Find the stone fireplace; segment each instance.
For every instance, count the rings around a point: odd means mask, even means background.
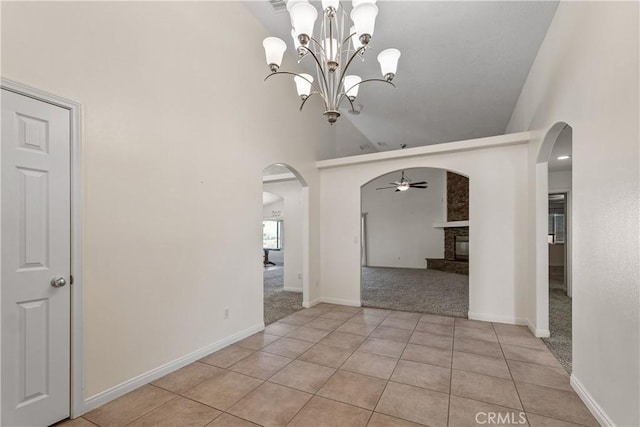
[[[467,224],[469,216],[469,178],[451,172],[447,172],[447,222],[441,225],[444,227],[444,259],[439,259],[427,258],[427,268],[455,273],[468,275],[469,243],[469,228]]]

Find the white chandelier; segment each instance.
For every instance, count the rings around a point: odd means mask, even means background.
[[[351,109],[355,112],[354,103],[360,85],[367,82],[376,81],[387,83],[395,87],[392,81],[396,72],[400,51],[396,49],[384,49],[378,56],[383,78],[372,78],[364,80],[359,76],[345,74],[356,57],[364,61],[364,56],[374,32],[375,21],[378,11],[375,0],[352,0],[352,9],[350,17],[354,24],[347,29],[348,17],[339,0],[322,0],[323,17],[318,39],[313,36],[314,25],[318,15],[317,9],[306,0],[288,0],[287,4],[292,26],[291,34],[299,62],[310,56],[316,65],[316,79],[309,74],[278,71],[287,46],[284,41],[276,37],[269,37],[263,40],[267,64],[272,72],[265,79],[278,74],[293,75],[298,95],[302,98],[301,111],[309,97],[317,94],[323,99],[325,111],[324,115],[330,124],[335,123],[340,114],[338,110],[342,101],[346,98],[351,105]]]

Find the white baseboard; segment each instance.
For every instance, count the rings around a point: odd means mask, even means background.
[[[173,361],[153,369],[115,386],[88,398],[84,402],[83,414],[88,412],[159,378],[177,370],[195,361],[264,329],[264,321],[258,324],[237,333],[177,359]]]
[[[592,414],[600,424],[602,427],[611,427],[615,426],[614,422],[611,419],[601,407],[597,403],[574,374],[571,374],[570,379],[570,384],[575,391]]]
[[[517,325],[521,325],[523,326],[528,324],[528,320],[523,318],[519,318],[510,316],[497,315],[482,313],[478,313],[468,312],[468,318],[472,320],[486,321],[489,322],[501,323]]]
[[[322,300],[321,298],[317,298],[309,302],[304,302],[303,300],[302,306],[305,308],[310,308],[322,302]]]
[[[536,337],[541,338],[545,338],[550,337],[550,330],[546,329],[546,330],[542,329],[538,329],[530,320],[527,320],[527,325],[532,334]]]
[[[324,297],[320,297],[321,301],[325,303],[341,305],[359,307],[361,307],[361,301],[359,300],[352,300],[336,298]]]
[[[283,287],[283,291],[294,292],[302,293],[303,292],[302,288],[295,288],[287,287]]]

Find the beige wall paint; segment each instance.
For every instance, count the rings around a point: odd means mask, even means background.
[[[639,83],[639,32],[638,28],[639,6],[637,2],[561,2],[526,82],[507,131],[544,130],[561,120],[573,127],[573,253],[573,377],[589,395],[598,410],[601,422],[627,426],[640,424],[639,321],[640,292],[639,191]],[[537,156],[536,152],[530,158],[530,174]],[[529,187],[529,194],[535,194],[535,188]],[[535,172],[529,182],[535,183]]]
[[[262,282],[261,217],[262,169],[273,163],[287,163],[299,171],[310,187],[310,259],[319,258],[319,180],[314,161],[333,155],[334,133],[314,107],[298,113],[299,102],[290,79],[262,81],[267,72],[261,42],[267,33],[241,4],[230,2],[2,3],[2,76],[79,102],[83,105],[82,157],[84,188],[84,303],[85,397],[89,397],[262,322]],[[319,272],[315,265],[310,266],[311,298],[318,294]],[[223,321],[223,309],[229,307],[230,318]],[[293,58],[286,57],[287,67],[294,64]]]
[[[527,277],[526,261],[527,175],[526,171],[529,135],[527,133],[495,137],[359,156],[318,163],[321,168],[322,218],[322,294],[324,301],[359,305],[361,288],[360,261],[360,208],[361,186],[374,178],[392,171],[420,167],[445,169],[468,176],[470,180],[470,202],[469,318],[507,323],[527,324],[527,299],[525,294]],[[495,203],[496,197],[500,197],[500,203]],[[513,145],[502,145],[506,141]]]

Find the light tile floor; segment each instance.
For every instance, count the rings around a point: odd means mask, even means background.
[[[416,426],[528,425],[533,426],[595,426],[599,425],[569,385],[569,377],[541,340],[532,336],[526,327],[498,324],[425,314],[321,304],[293,314],[267,327],[264,331],[217,352],[71,421],[62,422],[60,426],[240,426]]]

